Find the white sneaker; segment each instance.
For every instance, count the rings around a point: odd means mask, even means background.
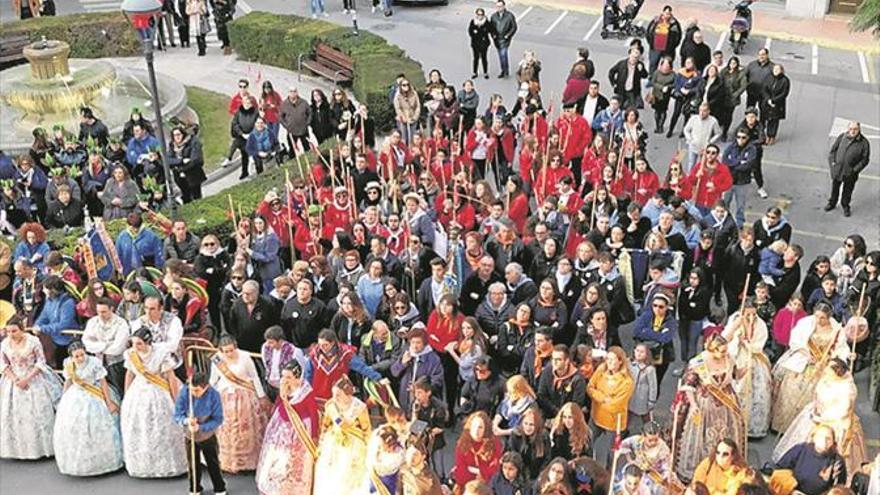
[[[343,13],[344,15],[348,15],[349,14],[349,10],[347,9],[343,9]]]
[[[314,14],[314,12],[311,16],[312,19],[316,19],[318,18],[317,14]]]
[[[763,199],[767,199],[768,198],[768,194],[764,188],[763,187],[759,187],[757,191],[758,195]]]
[[[221,492],[214,492],[214,495],[225,495],[228,493],[225,491]]]
[[[221,164],[222,165],[220,166],[224,168],[230,166],[232,163],[231,159],[225,158]]]
[[[376,11],[376,6],[372,6],[371,11],[373,13],[377,12]]]
[[[325,12],[322,13],[322,14],[325,18],[329,17],[329,13]]]

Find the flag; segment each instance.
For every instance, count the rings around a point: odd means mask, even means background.
[[[115,247],[110,239],[110,247],[112,254],[108,249],[97,227],[92,227],[85,235],[86,246],[91,250],[94,266],[96,276],[103,281],[108,281],[112,279],[116,271],[114,267],[115,263],[113,258],[116,257]]]

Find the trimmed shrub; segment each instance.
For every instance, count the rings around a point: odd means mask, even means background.
[[[50,40],[60,40],[68,43],[71,49],[70,58],[96,58],[133,56],[141,53],[141,45],[129,23],[121,12],[95,14],[88,13],[34,18],[23,21],[5,22],[0,25],[0,38],[18,34],[27,34],[32,41],[38,41],[44,36]]]
[[[317,43],[324,43],[345,53],[354,61],[354,76],[352,87],[355,97],[367,105],[379,131],[388,131],[395,119],[393,106],[388,97],[390,86],[397,75],[403,73],[417,88],[425,85],[424,73],[420,63],[408,57],[405,51],[371,32],[361,31],[356,37],[350,29],[329,22],[290,15],[279,15],[262,12],[253,12],[234,21],[229,26],[231,42],[238,54],[245,59],[259,63],[297,70],[298,57],[303,53],[305,58],[310,57]]]

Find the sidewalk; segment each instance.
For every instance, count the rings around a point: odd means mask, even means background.
[[[250,82],[250,90],[252,94],[259,95],[263,81],[271,81],[274,88],[283,98],[287,95],[289,87],[296,86],[302,98],[309,99],[313,89],[322,89],[327,96],[332,90],[332,83],[311,76],[303,75],[281,68],[238,60],[236,55],[224,56],[218,48],[209,46],[207,55],[203,57],[197,56],[195,47],[189,48],[171,48],[165,52],[156,52],[155,67],[158,73],[174,78],[186,86],[192,86],[231,96],[238,88],[238,79],[247,78]],[[216,170],[210,174],[202,192],[207,196],[218,192],[238,183],[239,162],[236,158],[233,164]],[[109,59],[116,67],[145,69],[145,60],[141,57]]]
[[[849,17],[831,15],[818,19],[786,16],[783,5],[757,2],[753,7],[755,23],[754,35],[770,37],[774,39],[814,44],[825,47],[862,52],[875,55],[880,54],[880,41],[873,38],[870,32],[855,33],[849,32]],[[725,2],[717,1],[711,3],[695,1],[673,3],[668,0],[646,0],[640,11],[638,18],[647,22],[660,13],[664,5],[673,5],[674,15],[683,25],[688,18],[696,18],[701,26],[709,27],[719,32],[727,31],[733,16],[733,10]],[[573,11],[596,15],[601,15],[604,0],[517,0],[516,4]]]

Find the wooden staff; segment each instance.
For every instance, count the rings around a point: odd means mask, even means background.
[[[540,199],[539,200],[537,206],[540,211],[545,197],[544,190],[546,188],[547,174],[548,162],[549,158],[548,153],[545,153],[544,156],[541,173],[541,184],[539,188],[536,188],[536,200]],[[538,193],[540,193],[540,198],[538,198]],[[549,149],[549,144],[547,148]]]
[[[291,201],[291,186],[289,174],[289,170],[285,167],[285,186],[287,199],[286,201],[288,209],[286,221],[289,239],[289,244],[291,256],[291,262],[296,261],[296,255],[295,251],[293,230],[291,218],[293,211]]]
[[[692,192],[692,201],[696,206],[699,192],[699,186],[702,179],[702,175],[705,171],[704,164],[705,149],[701,151],[699,158],[699,168],[697,176]]]
[[[192,387],[192,379],[194,371],[192,363],[192,352],[187,352],[186,356],[188,363],[189,370],[187,379],[188,385],[188,417],[191,425],[195,418],[194,411],[194,401]],[[190,468],[192,469],[191,474],[192,493],[198,492],[196,487],[197,471],[196,447],[195,434],[189,428],[192,426],[188,426],[188,432],[190,435]]]
[[[612,441],[613,456],[612,460],[612,464],[610,474],[611,480],[610,478],[609,494],[613,495],[614,491],[614,480],[616,476],[616,472],[619,456],[619,449],[614,449],[614,444],[619,438],[621,430],[621,415],[619,412],[616,416],[615,438]]]
[[[593,230],[595,223],[596,213],[595,211],[597,202],[598,192],[598,187],[592,191],[593,198],[592,201],[592,205],[590,213],[590,231]],[[606,192],[610,195],[610,190]]]
[[[331,178],[331,187],[335,188],[336,184],[336,180],[335,163],[334,158],[333,149],[330,149],[330,165],[329,170]],[[339,155],[341,161],[341,152]]]
[[[460,146],[463,146],[463,120],[464,116],[460,114],[459,118],[459,122],[457,134],[456,142],[458,142]]]
[[[743,313],[745,306],[747,294],[749,288],[751,273],[747,273],[741,297],[741,302],[739,312],[740,325],[738,331],[745,331]],[[746,397],[751,403],[751,361],[752,357],[750,348],[748,348],[748,362],[746,366],[746,372],[744,378]],[[744,442],[743,457],[747,462],[748,454],[748,433],[749,411],[742,411],[741,417],[743,418],[744,430]]]
[[[671,479],[675,471],[676,463],[676,453],[678,430],[679,412],[681,405],[680,399],[676,404],[673,410],[673,420],[671,438],[670,459],[671,457],[670,467],[668,476]],[[679,380],[677,389],[681,389],[681,378]]]
[[[858,330],[859,321],[862,317],[867,289],[867,281],[863,286],[860,294],[859,301],[855,317],[856,331]],[[856,349],[856,343],[855,335],[853,335],[850,356],[850,373],[854,373],[854,366],[857,358]]]
[[[241,203],[239,202],[237,205],[239,218],[244,218],[242,211]]]
[[[231,194],[227,194],[227,196],[229,204],[229,209],[233,225],[233,231],[237,231],[238,225],[235,213],[235,211]]]
[[[365,123],[366,117],[362,114],[360,117],[361,151],[362,154],[366,154],[365,133]]]

